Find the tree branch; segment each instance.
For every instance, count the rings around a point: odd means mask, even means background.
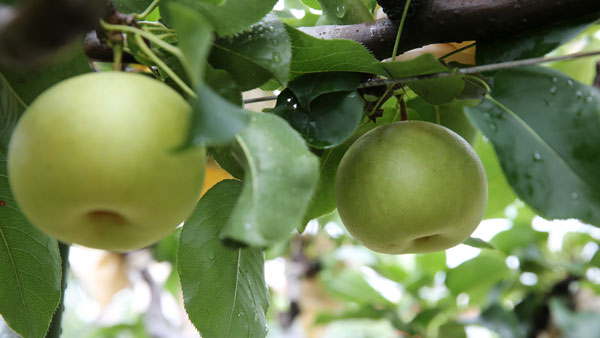
[[[600,17],[600,0],[567,0],[559,1],[537,0],[474,0],[470,1],[456,0],[429,0],[410,15],[403,30],[403,35],[399,48],[401,52],[433,43],[454,42],[477,40],[478,42],[491,41],[529,31],[552,28],[569,21],[589,19],[590,22]],[[359,42],[372,51],[377,58],[383,59],[391,56],[397,30],[397,24],[385,18],[374,22],[344,26],[321,26],[300,28],[303,32],[316,37],[327,39],[349,39]],[[404,1],[396,1],[397,6],[403,6]]]

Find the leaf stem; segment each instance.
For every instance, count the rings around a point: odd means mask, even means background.
[[[149,15],[154,9],[158,4],[160,0],[154,0],[142,13],[138,14],[134,14],[134,18],[137,19],[143,19]]]
[[[113,51],[113,70],[116,71],[121,71],[122,69],[123,44],[119,43],[115,43],[112,47]]]
[[[165,50],[174,55],[180,60],[184,59],[183,53],[179,48],[168,43],[162,40],[155,35],[151,33],[141,29],[135,27],[124,25],[117,25],[109,24],[102,20],[101,21],[101,25],[103,29],[110,31],[118,31],[135,34],[139,35],[160,47]]]
[[[411,1],[412,0],[407,0],[404,9],[403,13],[399,27],[396,38],[393,50],[392,57],[391,61],[394,62],[398,51],[399,44],[403,29],[406,19]]]
[[[440,57],[439,60],[443,60],[449,57],[454,55],[471,48],[476,46],[476,42],[473,43],[462,47],[446,54]]]
[[[155,64],[166,72],[184,92],[193,98],[197,98],[196,94],[176,73],[155,54],[146,44],[142,38],[140,34],[135,34],[135,39],[138,46]]]

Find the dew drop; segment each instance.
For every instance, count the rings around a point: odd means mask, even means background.
[[[291,98],[287,98],[286,100],[288,103],[292,102],[293,99],[290,97]]]
[[[581,91],[577,91],[576,93],[576,97],[579,99],[581,99],[583,96],[583,92]]]
[[[281,57],[279,53],[275,51],[273,52],[272,53],[272,61],[275,63],[280,63],[281,61]]]
[[[210,260],[214,260],[215,258],[215,253],[212,251],[211,250],[208,254],[208,256]]]
[[[492,123],[489,124],[489,128],[493,131],[497,130],[497,128],[496,124],[492,122]]]
[[[592,103],[593,102],[593,98],[594,97],[590,96],[586,98],[586,102],[588,103]]]
[[[570,197],[572,197],[570,198],[574,201],[577,201],[579,198],[579,194],[576,192],[572,192]]]
[[[556,86],[552,86],[554,87],[551,87],[550,92],[553,96],[554,95],[557,93],[558,88]]]
[[[533,155],[534,162],[535,161],[541,161],[542,159],[542,158],[541,154],[537,151],[535,151]]]
[[[553,83],[557,83],[558,82],[558,78],[557,77],[553,77],[552,80]]]
[[[293,109],[297,109],[298,108],[298,104],[293,104],[292,108],[293,106]]]
[[[336,7],[335,16],[341,19],[342,18],[345,16],[346,12],[346,8],[345,4],[341,4]]]
[[[574,81],[570,79],[568,79],[567,82],[568,86],[574,86]]]

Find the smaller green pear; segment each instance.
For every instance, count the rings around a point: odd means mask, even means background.
[[[352,236],[364,245],[374,251],[391,254],[420,253],[444,250],[464,242],[482,221],[487,202],[487,181],[482,164],[471,146],[461,137],[447,128],[436,124],[420,121],[405,121],[384,125],[369,131],[352,144],[341,160],[336,176],[335,189],[336,203],[341,219]]]
[[[11,137],[8,154],[8,169],[10,185],[17,203],[28,220],[44,232],[61,241],[96,248],[115,251],[126,251],[138,249],[157,241],[171,233],[192,211],[201,192],[205,167],[205,149],[200,147],[177,150],[182,144],[189,127],[192,112],[186,101],[170,87],[146,76],[120,72],[107,72],[82,75],[63,81],[44,92],[31,104],[20,120]]]

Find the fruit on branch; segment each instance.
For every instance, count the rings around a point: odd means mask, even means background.
[[[9,181],[17,203],[29,221],[40,229],[58,240],[106,250],[125,251],[142,248],[166,236],[192,212],[202,187],[206,157],[204,148],[177,149],[183,142],[189,127],[191,109],[182,97],[166,85],[142,75],[115,72],[83,74],[61,82],[40,95],[25,112],[14,131],[9,145],[8,160]]]
[[[483,218],[487,202],[487,182],[482,163],[468,143],[458,135],[443,126],[421,121],[404,121],[377,127],[359,138],[348,150],[341,161],[336,175],[335,192],[338,211],[344,224],[353,237],[367,247],[378,252],[392,254],[431,252],[449,248],[461,243],[469,237]]]

